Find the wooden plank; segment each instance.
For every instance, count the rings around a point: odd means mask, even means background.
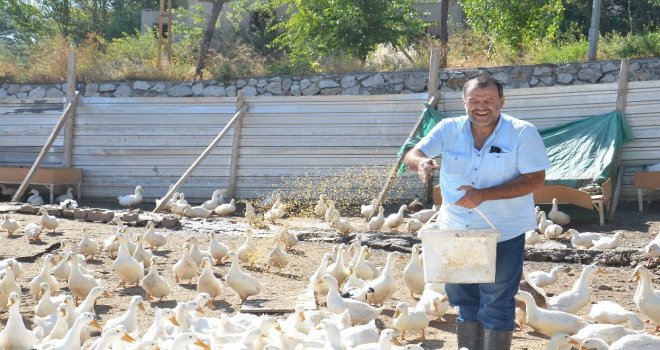
[[[230,174],[228,192],[227,191],[228,198],[234,198],[236,189],[236,181],[238,174],[238,160],[240,153],[241,134],[242,124],[243,118],[238,119],[234,126],[232,141],[232,151],[230,161]],[[242,91],[239,91],[236,101],[236,109],[237,111],[241,109],[245,103],[244,95]]]
[[[240,119],[247,110],[247,106],[245,105],[240,108],[229,122],[221,132],[195,161],[182,176],[172,188],[168,191],[166,195],[162,197],[160,204],[152,211],[155,212],[161,210],[168,200],[178,189],[187,179],[190,175],[197,167],[208,155],[215,147],[218,142],[228,133],[230,129],[236,121]]]
[[[432,98],[436,94],[437,90],[438,80],[438,75],[440,63],[440,48],[433,48],[431,51],[429,70],[428,88],[427,100]]]
[[[626,119],[625,113],[627,97],[627,90],[629,78],[629,59],[622,59],[620,65],[620,70],[618,80],[617,96],[616,105],[616,110],[622,113],[622,118]],[[608,215],[609,219],[612,219],[615,215],[620,193],[622,176],[623,176],[621,162],[623,149],[619,149],[614,158],[612,168],[617,170],[614,196],[611,199],[610,207]],[[594,2],[594,7],[596,6]]]
[[[62,163],[62,167],[70,167],[72,164],[72,149],[73,141],[75,112],[66,122],[64,128],[64,138],[63,143],[64,147]],[[67,77],[66,100],[68,103],[74,98],[76,89],[76,71],[75,67],[76,63],[76,57],[74,52],[70,52],[68,56],[67,65]]]
[[[67,120],[73,113],[79,97],[79,93],[76,93],[72,101],[68,103],[62,115],[62,116],[53,130],[46,143],[34,162],[30,170],[12,198],[12,202],[17,202],[25,192],[30,181],[43,161],[46,154],[47,154],[55,139],[61,130]]]

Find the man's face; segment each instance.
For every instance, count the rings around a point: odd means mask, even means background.
[[[489,126],[493,126],[497,123],[500,111],[504,104],[504,97],[500,97],[496,86],[488,86],[484,88],[480,88],[474,87],[469,90],[464,98],[464,104],[467,114],[474,125],[482,127]]]

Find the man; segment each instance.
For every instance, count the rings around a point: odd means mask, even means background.
[[[440,183],[443,200],[438,222],[441,228],[464,229],[482,229],[491,227],[473,209],[477,207],[494,225],[502,233],[497,245],[496,272],[495,283],[469,284],[447,284],[446,289],[450,303],[459,309],[456,327],[459,348],[465,347],[471,350],[510,349],[515,317],[515,297],[521,277],[524,254],[524,232],[536,228],[532,193],[544,183],[545,171],[550,165],[542,139],[533,124],[499,113],[504,104],[503,88],[501,83],[489,77],[479,77],[466,82],[463,91],[463,102],[468,116],[444,119],[412,149],[405,155],[404,161],[426,184],[433,169],[440,166],[433,157],[441,155]]]

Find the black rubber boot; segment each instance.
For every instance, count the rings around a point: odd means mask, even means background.
[[[482,326],[480,322],[476,321],[471,321],[467,322],[456,322],[457,340],[459,349],[464,348],[471,350],[483,350],[484,336],[484,331]]]
[[[510,350],[511,346],[512,337],[513,331],[501,331],[488,329],[484,329],[484,339],[483,350]]]

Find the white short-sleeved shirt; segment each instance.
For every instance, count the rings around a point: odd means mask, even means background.
[[[542,140],[536,128],[530,123],[501,113],[498,124],[481,149],[476,150],[471,130],[471,122],[467,116],[444,119],[437,125],[416,145],[428,157],[441,156],[440,183],[443,202],[438,222],[441,228],[454,229],[481,229],[490,227],[480,215],[473,210],[449,204],[457,202],[465,193],[457,189],[461,186],[466,185],[479,189],[501,185],[514,179],[520,175],[547,169],[551,166]],[[533,195],[529,194],[517,198],[485,201],[477,207],[493,224],[501,234],[499,241],[506,241],[537,227],[534,209]]]

